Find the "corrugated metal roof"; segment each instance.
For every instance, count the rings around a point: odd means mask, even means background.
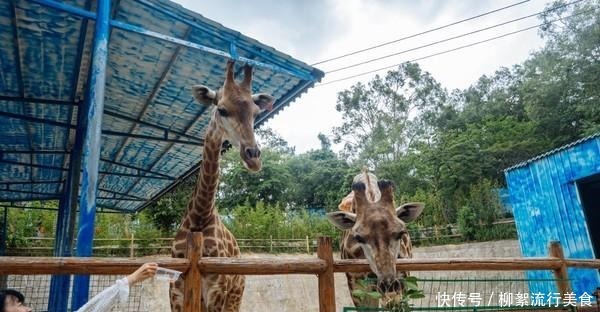
[[[525,166],[533,162],[558,152],[569,148],[579,144],[586,141],[593,139],[600,136],[600,132],[580,139],[565,145],[554,149],[524,161],[505,169],[504,168],[504,173],[514,169]]]
[[[109,40],[98,201],[98,207],[133,212],[195,170],[201,158],[201,140],[212,111],[192,100],[190,86],[202,83],[216,89],[222,84],[227,59],[221,55],[209,53],[170,41],[113,27]],[[0,201],[16,201],[58,199],[62,193],[69,166],[69,153],[74,143],[78,106],[83,99],[89,69],[91,45],[95,21],[41,5],[33,1],[0,1],[0,157]],[[230,51],[231,42],[235,41],[239,57],[275,66],[255,66],[253,89],[273,95],[276,99],[273,111],[257,117],[257,125],[262,124],[324,76],[322,72],[259,42],[201,16],[169,1],[159,0],[122,0],[114,2],[112,16],[113,20],[221,51]],[[89,12],[95,12],[95,2],[87,0],[69,0],[62,3]]]

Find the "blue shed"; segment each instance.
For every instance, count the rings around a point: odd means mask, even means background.
[[[562,147],[558,148],[506,169],[505,174],[522,252],[525,257],[547,257],[549,242],[555,240],[561,242],[566,258],[595,259],[600,252],[600,132]],[[583,293],[591,294],[600,284],[599,270],[570,268],[568,272],[572,288],[578,298]],[[547,293],[556,291],[553,283],[537,283],[531,282],[529,291]],[[552,278],[552,273],[548,271],[531,271],[527,273],[529,279]]]

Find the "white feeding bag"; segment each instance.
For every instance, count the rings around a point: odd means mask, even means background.
[[[170,287],[170,283],[176,281],[181,273],[182,272],[159,267],[154,278],[146,280],[142,283],[141,296],[141,301],[144,311],[171,311],[169,291]]]

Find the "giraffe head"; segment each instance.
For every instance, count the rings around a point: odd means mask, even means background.
[[[262,112],[273,108],[274,97],[265,93],[252,94],[252,67],[247,64],[244,68],[244,80],[238,84],[234,78],[234,62],[230,60],[227,65],[224,85],[217,92],[205,86],[197,85],[192,87],[193,96],[200,103],[206,105],[214,105],[216,108],[214,112],[213,120],[218,128],[223,134],[223,140],[227,140],[232,145],[239,148],[241,158],[245,167],[250,170],[255,172],[261,170],[260,150],[256,142],[254,132],[254,122],[256,117]]]
[[[379,201],[370,201],[366,192],[366,184],[359,182],[352,184],[353,194],[353,209],[356,213],[344,211],[338,211],[327,214],[330,221],[340,229],[350,231],[350,239],[359,244],[369,263],[371,269],[377,276],[379,289],[385,292],[399,291],[401,287],[400,279],[404,276],[398,276],[395,263],[397,258],[407,258],[410,246],[410,239],[407,229],[407,224],[417,218],[422,212],[424,207],[423,203],[408,203],[396,208],[394,202],[393,184],[389,181],[381,180],[376,183],[381,193]]]

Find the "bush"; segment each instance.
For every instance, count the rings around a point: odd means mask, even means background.
[[[516,230],[513,224],[505,224],[493,225],[493,223],[504,215],[504,210],[496,190],[497,187],[489,180],[482,180],[471,187],[466,197],[465,202],[459,210],[457,219],[460,231],[466,240],[488,241],[489,240],[516,238]]]
[[[237,238],[250,239],[303,239],[307,237],[312,239],[322,236],[327,236],[332,237],[336,246],[342,233],[331,225],[324,216],[310,214],[301,209],[286,211],[275,205],[267,205],[259,201],[256,205],[251,206],[247,203],[236,207],[232,211],[228,216],[222,217],[226,226]]]

